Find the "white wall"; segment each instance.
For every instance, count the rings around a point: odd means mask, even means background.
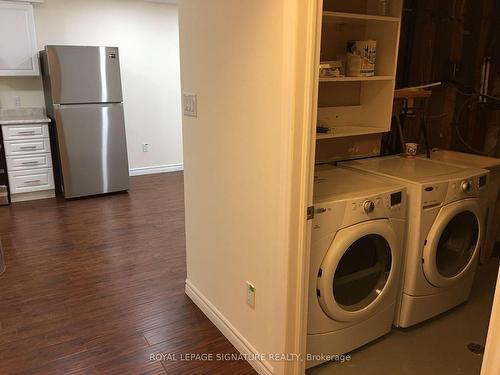
[[[38,77],[0,77],[0,108],[15,108],[14,100],[18,96],[21,100],[21,106],[26,107],[45,107],[41,81]]]
[[[296,128],[295,110],[304,104],[304,84],[297,100],[302,102],[295,107],[295,46],[304,54],[305,45],[297,46],[295,31],[299,0],[261,0],[245,1],[223,0],[179,0],[179,9],[182,91],[198,94],[198,118],[184,117],[183,124],[187,259],[186,293],[198,304],[240,351],[266,354],[288,352],[288,340],[299,346],[304,336],[295,337],[289,328],[301,330],[302,315],[297,315],[291,300],[303,302],[300,291],[288,289],[289,278],[298,278],[299,285],[304,275],[288,275],[291,266],[297,268],[296,259],[290,259],[292,248],[298,249],[298,233],[293,233],[296,243],[290,244],[290,231],[299,231],[297,222],[292,229],[291,212],[296,212],[303,231],[305,224],[305,202],[295,198],[305,195],[305,187],[292,191],[292,181],[296,179],[306,186],[303,167],[307,162],[308,147],[294,148],[294,137],[303,137],[303,128]],[[253,364],[261,373],[292,374],[283,362],[265,361]],[[247,306],[245,298],[246,280],[256,286],[256,304],[254,309]],[[311,121],[304,121],[305,129],[312,129]],[[300,140],[307,144],[307,137]]]
[[[34,5],[37,40],[40,49],[49,44],[98,45],[119,46],[120,56],[129,160],[131,169],[158,166],[180,167],[182,163],[182,144],[179,59],[177,6],[136,0],[46,0],[44,4]],[[39,78],[22,77],[0,78],[0,106],[5,107],[14,107],[14,96],[20,96],[22,106],[44,106],[43,94]],[[142,153],[142,143],[149,143],[151,150],[147,153]]]
[[[493,303],[490,319],[488,331],[485,351],[481,369],[481,375],[488,375],[500,373],[500,345],[497,345],[500,341],[500,271],[497,278],[496,288]]]

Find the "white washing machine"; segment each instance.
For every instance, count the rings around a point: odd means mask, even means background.
[[[404,187],[386,179],[368,176],[358,172],[334,167],[323,167],[316,171],[314,189],[314,212],[311,249],[308,312],[307,361],[308,368],[333,359],[335,355],[342,355],[379,337],[390,331],[394,317],[400,279],[405,226],[406,196]]]
[[[398,156],[389,156],[341,163],[342,166],[369,173],[392,178],[406,186],[409,202],[407,219],[406,254],[404,265],[402,288],[396,313],[395,326],[409,327],[439,314],[467,300],[469,296],[477,264],[478,256],[484,233],[485,213],[480,197],[487,186],[489,174],[488,170],[463,168],[439,162],[417,158],[413,160]]]
[[[444,150],[434,149],[431,153],[431,160],[439,161],[459,166],[466,167],[486,169],[490,171],[490,177],[488,186],[485,192],[485,202],[487,211],[487,215],[484,244],[481,249],[480,258],[480,263],[487,263],[491,257],[496,243],[499,238],[500,230],[500,158],[487,157],[473,154]],[[418,157],[426,158],[426,154]]]

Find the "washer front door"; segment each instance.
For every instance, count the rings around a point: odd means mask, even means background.
[[[373,314],[375,310],[386,298],[389,292],[395,285],[399,271],[400,257],[396,235],[388,219],[369,221],[351,226],[338,231],[322,263],[318,274],[317,285],[318,300],[324,312],[332,319],[337,321],[348,322],[359,320]]]
[[[467,275],[478,255],[483,234],[484,218],[476,199],[458,201],[442,207],[435,221],[428,234],[423,253],[423,271],[427,280],[436,287],[447,287]]]

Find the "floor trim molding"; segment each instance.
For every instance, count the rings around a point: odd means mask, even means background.
[[[131,168],[129,170],[129,176],[135,176],[151,174],[162,173],[181,171],[184,169],[183,163],[176,163],[178,164],[173,164],[154,166],[147,167]]]
[[[27,201],[42,199],[54,198],[56,196],[55,193],[55,189],[51,189],[49,190],[37,191],[33,192],[17,193],[12,193],[11,196],[11,202],[13,203]]]
[[[212,305],[200,291],[188,280],[186,280],[185,292],[190,298],[204,313],[209,319],[233,345],[240,353],[247,355],[250,357],[260,355],[257,351],[238,331],[220,312],[216,307]],[[273,368],[267,360],[256,360],[247,362],[261,375],[273,375]]]

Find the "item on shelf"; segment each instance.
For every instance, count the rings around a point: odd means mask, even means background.
[[[375,40],[365,40],[363,41],[349,41],[347,44],[347,75],[353,77],[367,77],[374,76],[375,74],[376,53],[377,43]]]
[[[320,122],[318,121],[316,129],[317,134],[318,133],[325,134],[331,132],[331,128],[325,123]]]
[[[418,146],[418,144],[416,143],[405,143],[406,149],[406,158],[409,159],[415,159],[417,154]]]
[[[343,69],[343,65],[341,61],[324,61],[326,62],[321,62],[320,65],[319,74],[321,78],[340,77],[344,75]]]
[[[390,8],[389,0],[379,0],[378,5],[378,14],[381,16],[388,16],[389,14],[389,6]]]

